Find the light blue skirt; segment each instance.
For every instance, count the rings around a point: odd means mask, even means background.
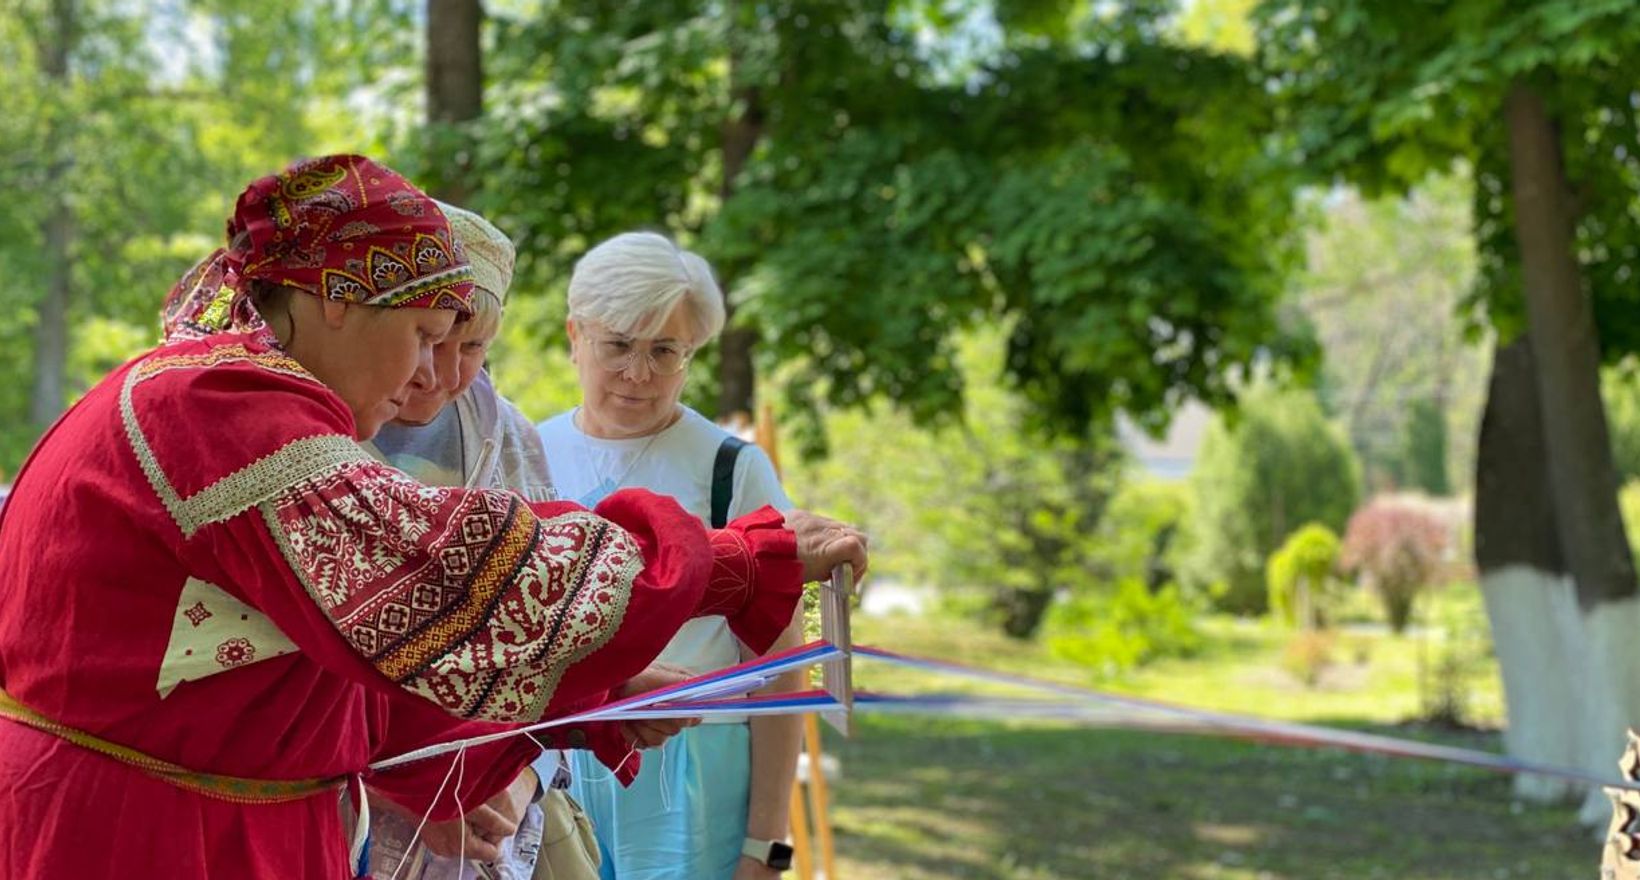
[[[622,788],[614,776],[587,751],[569,751],[574,774],[570,792],[585,808],[604,856],[601,875],[606,880],[727,880],[735,872],[745,836],[750,778],[749,727],[743,724],[705,724],[683,731],[657,750],[644,750],[639,775],[630,788]]]

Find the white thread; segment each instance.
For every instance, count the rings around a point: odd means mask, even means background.
[[[429,819],[458,765],[464,765],[466,745],[462,744],[456,751],[456,756],[441,783],[405,849],[405,854],[389,880],[398,880],[399,874],[412,859],[421,833]],[[459,794],[456,800],[459,806]],[[456,782],[459,789],[460,780]]]
[[[671,812],[671,799],[668,784],[668,778],[666,773],[667,743],[658,748],[660,765],[658,770],[659,774],[658,781],[661,802],[664,812]]]
[[[458,753],[456,761],[459,767],[455,787],[452,793],[458,809],[458,817],[460,832],[458,854],[457,858],[463,861],[467,861],[467,856],[465,843],[467,834],[467,824],[465,820],[465,809],[461,799],[460,790],[464,780],[465,756],[465,748]]]
[[[630,759],[641,750],[635,739],[628,751],[617,765],[611,769],[611,774],[612,778],[622,770]]]

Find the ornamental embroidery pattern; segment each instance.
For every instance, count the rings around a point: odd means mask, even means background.
[[[317,380],[289,356],[276,352],[257,352],[237,344],[217,347],[202,355],[157,354],[141,362],[129,371],[121,390],[120,409],[126,436],[150,484],[184,536],[191,537],[206,525],[231,519],[282,489],[312,475],[350,461],[369,460],[367,455],[349,436],[319,435],[296,439],[280,449],[231,473],[184,499],[169,480],[138,418],[135,397],[141,383],[171,370],[204,369],[227,363],[242,363],[271,372],[293,376],[318,384]]]
[[[703,611],[729,616],[733,616],[750,601],[754,583],[755,563],[751,551],[744,536],[735,531],[722,530],[711,533],[711,547],[713,558],[713,573],[709,582],[708,593],[701,606]]]
[[[156,679],[156,691],[163,699],[184,681],[197,681],[247,665],[274,659],[297,651],[295,644],[259,610],[233,596],[214,584],[190,576],[185,581],[178,596],[169,641]]]
[[[211,617],[212,613],[206,608],[203,602],[195,602],[194,605],[187,609],[184,613],[193,626],[197,627],[207,619]]]
[[[232,668],[250,663],[255,660],[256,651],[250,640],[243,638],[235,638],[224,641],[217,647],[216,656],[216,663],[225,668]]]
[[[313,478],[260,505],[269,528],[306,589],[353,648],[390,679],[459,715],[497,720],[536,720],[545,708],[565,670],[606,643],[619,626],[642,562],[638,545],[625,531],[583,511],[541,521],[515,496],[507,493],[426,487],[390,468],[369,461]]]

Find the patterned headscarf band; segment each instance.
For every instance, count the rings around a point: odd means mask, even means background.
[[[433,200],[395,172],[359,155],[338,155],[300,161],[283,172],[254,181],[241,195],[227,226],[227,245],[196,265],[170,291],[163,310],[166,338],[205,335],[227,329],[249,329],[262,323],[248,300],[249,282],[264,281],[342,302],[390,308],[444,308],[471,315],[472,270],[446,219]]]

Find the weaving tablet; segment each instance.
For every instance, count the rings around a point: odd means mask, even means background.
[[[850,613],[851,603],[855,590],[854,570],[850,564],[844,564],[833,569],[831,577],[820,586],[821,639],[843,652],[837,659],[824,661],[822,665],[822,687],[842,708],[821,712],[823,719],[846,737],[850,734],[853,699]]]

